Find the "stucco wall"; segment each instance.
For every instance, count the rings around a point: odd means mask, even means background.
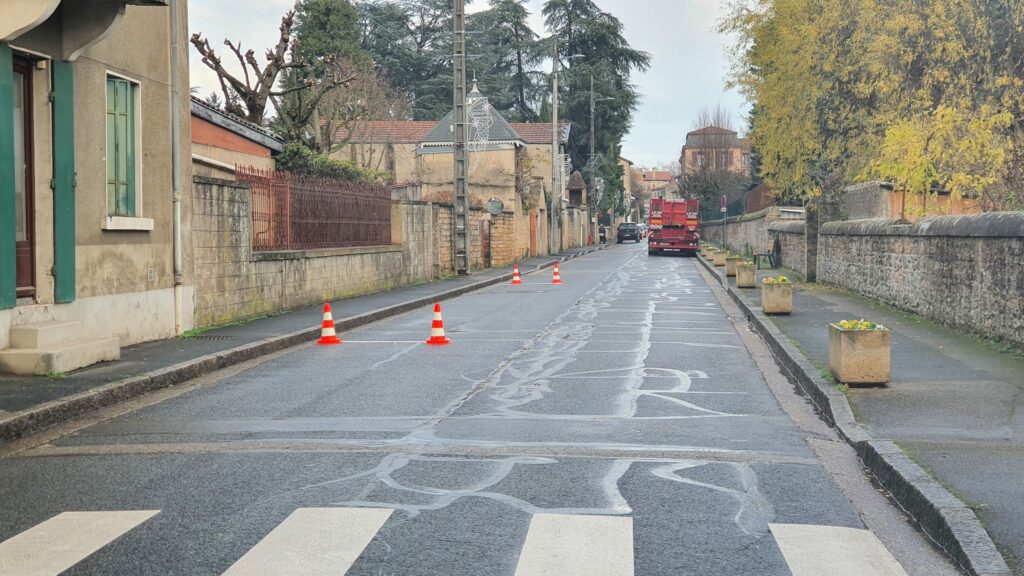
[[[818,281],[842,287],[958,328],[992,337],[1000,337],[1024,346],[1024,212],[926,218],[912,225],[899,225],[893,220],[870,219],[822,224],[818,240]]]

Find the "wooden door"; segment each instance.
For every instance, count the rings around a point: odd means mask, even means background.
[[[32,107],[31,66],[29,62],[19,59],[14,59],[14,108],[15,203],[16,275],[17,298],[35,297],[35,240],[34,195],[32,141]]]

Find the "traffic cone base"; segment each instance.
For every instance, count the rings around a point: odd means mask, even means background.
[[[553,267],[553,275],[551,283],[554,284],[562,284],[560,276],[559,268],[556,262]]]
[[[522,283],[519,270],[518,265],[514,265],[513,270],[513,274],[511,284],[516,285],[521,285]]]
[[[446,345],[450,343],[450,339],[445,336],[444,326],[442,317],[440,304],[436,303],[434,309],[434,315],[432,324],[430,337],[425,343],[429,345]]]
[[[337,337],[329,303],[325,303],[322,324],[321,336],[316,342],[317,345],[337,345],[343,342]]]

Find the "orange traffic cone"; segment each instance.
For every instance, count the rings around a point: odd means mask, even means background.
[[[553,267],[553,273],[552,284],[561,284],[562,282],[560,276],[559,270],[558,263],[555,263]]]
[[[511,284],[516,285],[520,285],[522,283],[518,267],[518,265],[514,265],[513,270],[513,274]]]
[[[321,337],[317,340],[316,344],[321,345],[337,345],[343,343],[336,335],[334,322],[332,316],[331,308],[329,303],[325,303],[324,306]]]
[[[430,345],[445,345],[450,343],[450,339],[445,336],[444,326],[442,317],[440,303],[435,303],[434,312],[430,338],[425,342]]]

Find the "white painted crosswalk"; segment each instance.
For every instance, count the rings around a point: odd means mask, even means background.
[[[59,574],[158,513],[159,511],[144,510],[134,511],[64,512],[0,544],[0,566],[3,574],[14,576],[50,576]]]
[[[907,576],[904,570],[874,534],[866,530],[829,526],[786,524],[769,524],[769,528],[794,576]]]
[[[602,516],[538,514],[532,517],[515,576],[630,576],[634,575],[632,518],[620,516]]]
[[[313,576],[344,575],[393,512],[389,509],[355,508],[302,508],[294,512],[224,573],[224,576],[278,576],[284,574],[299,576]]]
[[[394,511],[386,508],[298,508],[227,569],[223,576],[344,576],[386,524]],[[515,568],[515,576],[633,576],[635,539],[632,516],[616,516],[558,514],[533,514]],[[0,543],[0,573],[4,576],[57,576],[159,513],[155,510],[121,511],[64,512]],[[840,527],[790,524],[768,524],[792,576],[907,576],[901,567],[875,535],[866,530]],[[436,547],[438,542],[421,542],[422,548]]]

